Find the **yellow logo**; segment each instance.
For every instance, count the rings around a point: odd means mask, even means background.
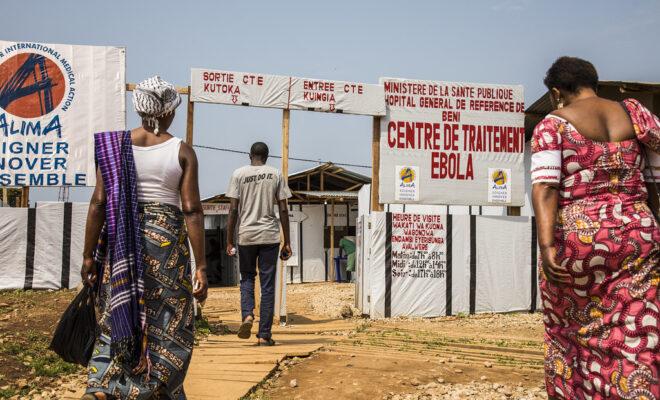
[[[505,185],[508,181],[508,177],[505,171],[501,169],[498,169],[493,172],[491,178],[496,185],[501,186]]]
[[[400,180],[404,183],[412,183],[414,182],[416,177],[414,169],[413,169],[409,167],[402,167],[399,173]]]

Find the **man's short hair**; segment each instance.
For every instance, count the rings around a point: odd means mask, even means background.
[[[267,159],[269,155],[269,149],[267,145],[265,143],[261,142],[256,142],[251,146],[250,153],[251,156],[260,158],[264,163]]]

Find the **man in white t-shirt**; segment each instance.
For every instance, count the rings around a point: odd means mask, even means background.
[[[251,164],[237,169],[232,175],[226,195],[231,201],[228,225],[227,254],[231,256],[236,254],[234,235],[237,221],[239,221],[238,236],[238,250],[239,258],[242,323],[239,329],[238,336],[243,339],[249,339],[254,319],[253,311],[255,306],[254,289],[258,263],[261,288],[261,299],[259,329],[257,336],[259,345],[273,345],[271,331],[274,312],[275,287],[278,253],[283,260],[288,259],[291,255],[288,208],[286,200],[292,196],[284,178],[279,170],[266,164],[269,152],[266,143],[258,142],[252,145],[250,152]],[[280,222],[282,227],[284,242],[280,252]],[[276,203],[279,209],[279,221],[274,207]]]

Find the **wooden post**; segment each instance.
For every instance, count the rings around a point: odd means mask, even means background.
[[[8,191],[6,186],[3,186],[2,189],[2,205],[5,207],[9,206],[8,205]]]
[[[29,207],[29,187],[26,186],[21,188],[21,207],[25,208]]]
[[[334,198],[331,202],[331,218],[330,241],[330,268],[329,272],[330,281],[336,281],[335,270],[334,249],[335,213],[335,203]]]
[[[283,109],[282,130],[282,175],[286,184],[288,185],[288,175],[289,153],[289,133],[290,113],[289,109]],[[286,310],[282,316],[282,308],[286,309],[286,290],[285,275],[286,265],[285,261],[280,260],[279,283],[279,300],[278,309],[275,314],[280,316],[280,322],[288,323],[288,320]]]
[[[282,132],[282,173],[285,180],[288,185],[288,174],[289,152],[289,131],[290,113],[290,109],[283,109]]]
[[[188,88],[187,117],[186,139],[185,142],[192,147],[193,144],[193,137],[194,115],[194,104],[191,100],[190,89],[190,85]]]
[[[380,117],[373,117],[372,136],[372,169],[371,192],[371,209],[374,211],[382,211],[382,204],[380,204],[379,195],[379,183],[380,155]]]

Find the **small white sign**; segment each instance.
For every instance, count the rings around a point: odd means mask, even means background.
[[[202,203],[202,206],[204,215],[228,215],[230,208],[230,203]]]
[[[489,168],[488,173],[488,203],[511,203],[511,169],[495,168]]]
[[[400,201],[419,201],[419,166],[405,166],[397,165],[395,172],[395,200]]]

